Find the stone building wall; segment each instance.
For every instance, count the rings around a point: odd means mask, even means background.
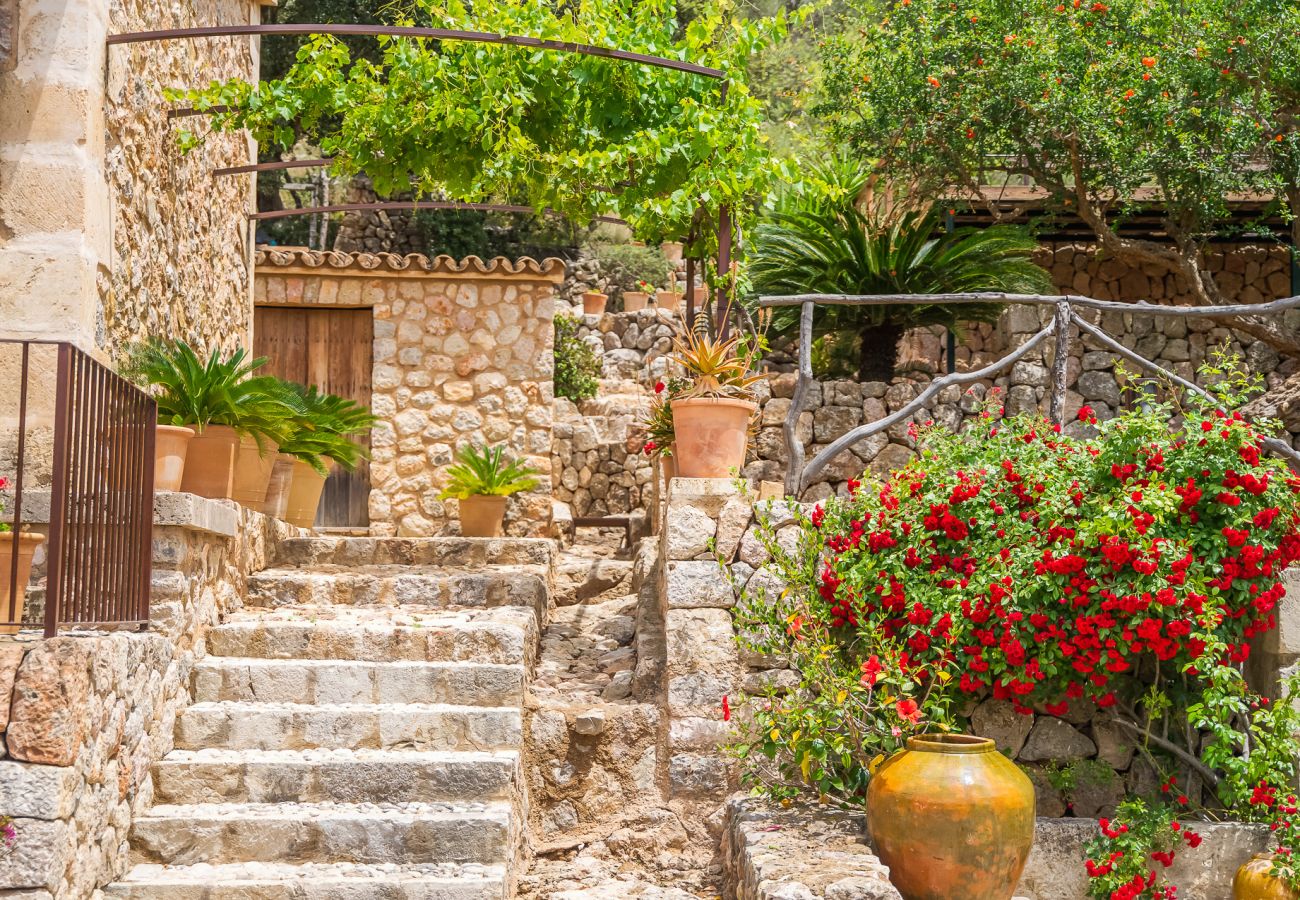
[[[23,636],[0,643],[0,725],[4,725],[0,770],[0,815],[13,816],[18,837],[12,849],[0,855],[0,891],[33,900],[81,900],[125,873],[128,861],[128,834],[133,817],[152,804],[151,766],[171,749],[175,714],[189,703],[190,671],[206,652],[200,634],[241,604],[248,573],[264,568],[277,540],[298,532],[292,527],[226,502],[204,500],[189,494],[156,495],[150,631],[82,633],[43,640]]]
[[[455,450],[464,444],[501,445],[540,471],[538,488],[511,498],[506,527],[514,535],[545,536],[551,517],[554,286],[564,275],[559,260],[484,263],[473,256],[459,264],[447,257],[355,255],[269,248],[259,252],[254,302],[268,306],[324,306],[372,308],[374,316],[373,411],[380,419],[371,435],[370,531],[375,535],[425,536],[453,532],[457,526],[456,502],[438,499]]]

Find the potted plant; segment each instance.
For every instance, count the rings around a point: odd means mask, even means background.
[[[128,374],[152,387],[158,404],[159,422],[169,428],[185,428],[194,432],[187,445],[178,489],[211,498],[260,502],[275,454],[274,449],[293,410],[278,378],[252,375],[266,359],[250,359],[242,347],[226,358],[215,349],[204,362],[186,342],[153,340],[135,350],[127,368]],[[164,464],[174,470],[174,460]],[[176,435],[167,434],[169,444]]]
[[[666,486],[676,476],[675,439],[671,402],[673,397],[682,395],[689,382],[679,379],[658,380],[655,386],[655,393],[646,420],[642,423],[647,435],[647,440],[643,446],[643,453],[659,461]]]
[[[300,528],[311,528],[315,521],[326,479],[332,466],[336,464],[351,471],[368,455],[367,448],[348,438],[369,431],[376,420],[369,410],[356,402],[335,395],[320,393],[317,388],[285,383],[297,397],[297,412],[289,422],[284,443],[280,445],[280,454],[293,460],[288,474],[281,466],[281,477],[277,486],[280,494],[264,502],[263,508],[271,514],[279,510],[285,521]]]
[[[640,279],[636,284],[636,290],[623,292],[624,311],[633,312],[643,310],[647,308],[650,294],[655,290],[652,284]]]
[[[593,315],[598,316],[604,314],[608,299],[608,294],[595,290],[582,293],[584,312],[585,315]]]
[[[761,341],[744,341],[738,336],[722,339],[711,337],[702,330],[689,329],[676,342],[675,360],[686,370],[689,387],[670,400],[674,434],[677,475],[681,477],[717,478],[726,477],[744,465],[751,423],[758,408],[751,385],[765,377],[753,371]]]
[[[677,289],[676,273],[670,273],[670,287],[666,290],[660,290],[656,292],[656,303],[658,307],[671,313],[676,313],[681,309],[683,293]]]
[[[0,621],[8,621],[9,610],[13,609],[12,620],[13,624],[0,626],[0,634],[14,634],[18,632],[23,618],[26,588],[29,581],[35,551],[44,540],[44,535],[23,532],[15,534],[10,523],[0,523]],[[16,585],[10,582],[15,553],[18,560]],[[10,487],[9,479],[0,477],[0,491],[8,491]]]
[[[503,532],[503,522],[508,496],[536,487],[538,471],[516,460],[506,460],[502,445],[480,449],[466,444],[457,451],[455,464],[447,469],[448,485],[441,493],[441,499],[454,499],[458,500],[461,534],[467,537],[500,537]]]

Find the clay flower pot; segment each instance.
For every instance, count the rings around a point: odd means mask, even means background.
[[[608,298],[607,294],[596,291],[590,291],[582,293],[584,312],[585,315],[602,315],[605,311]]]
[[[906,900],[1011,900],[1034,840],[1035,800],[1032,782],[1012,762],[998,752],[993,740],[958,734],[930,734],[909,738],[908,748],[886,761],[871,779],[867,794],[868,823],[880,859],[890,868],[890,880]]]
[[[163,425],[157,425],[155,435],[155,452],[154,485],[155,491],[179,491],[181,487],[189,443],[195,435],[194,429],[186,427]]]
[[[326,479],[309,464],[301,460],[295,459],[293,464],[290,484],[285,509],[284,520],[300,528],[309,529],[313,527]]]
[[[255,507],[260,513],[281,519],[285,519],[293,478],[294,468],[297,461],[294,457],[281,453],[276,455],[263,502]]]
[[[1271,875],[1272,858],[1271,854],[1258,854],[1239,868],[1234,878],[1232,900],[1298,900],[1298,895],[1287,887],[1285,883]]]
[[[747,447],[749,421],[757,410],[757,403],[739,399],[697,397],[671,401],[675,439],[676,476],[692,478],[726,478],[744,465]]]
[[[660,458],[665,485],[670,484],[673,478],[677,477],[677,468],[675,456],[664,454]]]
[[[240,504],[256,509],[264,502],[269,481],[278,451],[278,443],[264,439],[264,445],[259,447],[256,439],[250,435],[242,435],[237,456],[232,497]]]
[[[194,426],[197,433],[189,442],[180,490],[215,499],[231,499],[234,491],[234,476],[240,441],[238,433],[230,426],[208,424],[202,427]]]
[[[43,535],[22,533],[15,536],[13,532],[0,533],[0,622],[12,620],[15,624],[0,626],[0,634],[15,634],[20,630],[25,602],[25,593],[30,577],[34,554],[37,548],[45,539]],[[15,550],[15,543],[17,547],[18,565],[16,591],[11,584],[11,568]]]
[[[684,295],[680,292],[665,290],[661,290],[656,292],[656,303],[659,308],[672,313],[678,312],[681,308]]]
[[[647,309],[649,296],[646,292],[632,291],[624,291],[622,296],[625,312],[633,312]]]
[[[503,533],[503,521],[508,499],[503,496],[472,495],[458,501],[461,532],[464,537],[500,537]]]
[[[683,260],[684,246],[681,242],[665,242],[660,245],[661,251],[669,262],[676,264]]]

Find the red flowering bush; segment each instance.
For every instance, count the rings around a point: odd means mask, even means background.
[[[1104,818],[1099,821],[1099,834],[1088,842],[1086,849],[1085,865],[1089,878],[1089,896],[1104,900],[1176,900],[1177,888],[1166,881],[1163,871],[1172,865],[1176,855],[1184,846],[1193,849],[1201,845],[1201,835],[1176,819],[1176,810],[1167,806],[1152,807],[1142,800],[1128,800],[1121,804],[1114,821]]]
[[[1208,640],[1223,644],[1231,662],[1245,662],[1252,637],[1275,626],[1275,607],[1284,592],[1279,575],[1300,553],[1296,513],[1299,482],[1281,461],[1263,455],[1260,431],[1237,415],[1206,408],[1187,412],[1184,426],[1170,428],[1171,408],[1156,404],[1095,426],[1096,437],[1068,438],[1038,418],[990,420],[960,436],[933,429],[922,434],[923,456],[879,485],[813,513],[826,551],[818,585],[819,618],[844,634],[861,628],[900,642],[902,669],[951,668],[961,693],[1005,698],[1023,712],[1063,713],[1069,699],[1091,698],[1103,709],[1130,698],[1157,674],[1174,678],[1201,659]]]

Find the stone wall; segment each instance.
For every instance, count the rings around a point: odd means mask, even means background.
[[[622,394],[606,394],[575,404],[563,398],[557,398],[552,453],[552,484],[556,501],[565,505],[571,515],[579,517],[624,515],[649,508],[653,504],[655,472],[653,459],[642,451],[646,440],[642,423],[649,410],[648,391]]]
[[[138,0],[87,0],[71,4],[46,0],[11,0],[10,49],[0,67],[0,316],[3,334],[64,338],[108,356],[120,356],[129,341],[151,334],[182,336],[203,345],[244,340],[249,332],[251,271],[246,212],[252,206],[252,178],[212,179],[213,167],[246,163],[257,154],[243,136],[218,137],[188,156],[180,152],[161,88],[189,86],[231,76],[253,77],[257,66],[256,39],[244,37],[105,48],[108,33],[194,25],[251,23],[259,20],[258,6],[248,0],[187,0],[164,8]]]
[[[371,406],[379,421],[371,435],[370,532],[377,536],[423,536],[452,533],[458,528],[456,502],[438,499],[455,451],[464,444],[505,444],[510,452],[540,470],[538,488],[511,498],[506,524],[510,535],[545,536],[550,522],[553,373],[553,290],[564,268],[559,260],[485,263],[473,256],[459,264],[447,257],[355,255],[269,248],[259,251],[255,295],[257,305],[363,307],[374,310],[374,335]]]
[[[186,494],[157,494],[155,503],[154,564],[150,630],[142,633],[74,633],[44,640],[29,632],[0,644],[0,722],[5,726],[0,774],[0,814],[14,817],[18,841],[7,854],[0,854],[0,891],[22,891],[27,900],[81,900],[124,873],[128,858],[128,834],[133,816],[152,804],[151,766],[171,749],[175,714],[189,703],[190,671],[204,654],[203,631],[240,605],[248,573],[264,568],[275,542],[297,530],[229,503],[205,500]]]

